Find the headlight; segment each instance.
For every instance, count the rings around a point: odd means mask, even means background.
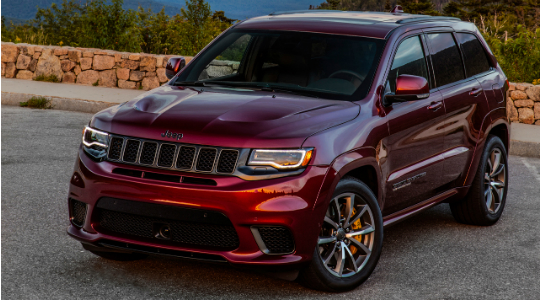
[[[82,142],[84,146],[83,149],[91,156],[97,159],[101,159],[105,157],[108,148],[109,142],[109,137],[108,133],[104,132],[85,126],[83,131]]]
[[[271,166],[281,170],[292,169],[299,168],[307,165],[311,158],[312,153],[312,149],[281,150],[256,149],[252,151],[252,152],[247,165],[252,165]]]

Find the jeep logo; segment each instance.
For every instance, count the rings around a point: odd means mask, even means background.
[[[178,140],[184,137],[182,133],[173,133],[168,130],[166,132],[161,134],[162,137],[172,138]]]

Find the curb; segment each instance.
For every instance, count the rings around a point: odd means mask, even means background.
[[[509,155],[521,156],[530,157],[540,158],[540,143],[528,142],[516,140],[511,140],[510,143],[510,148]]]
[[[120,104],[116,103],[79,99],[73,98],[69,98],[50,96],[45,96],[33,94],[19,93],[1,92],[1,104],[3,105],[20,106],[20,102],[28,101],[32,97],[43,97],[51,100],[52,109],[71,111],[81,112],[88,113],[95,113],[112,106]]]

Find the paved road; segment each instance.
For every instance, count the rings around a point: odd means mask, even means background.
[[[2,220],[2,281],[2,299],[277,299],[485,299],[538,299],[540,292],[540,159],[510,157],[510,186],[507,206],[501,220],[494,226],[487,228],[462,225],[454,222],[447,205],[438,206],[385,230],[384,248],[379,264],[369,280],[363,286],[349,293],[331,295],[306,289],[297,284],[267,277],[256,272],[239,270],[228,266],[202,264],[197,262],[157,257],[135,262],[113,262],[104,260],[84,251],[78,243],[67,236],[65,232],[68,222],[66,199],[68,184],[83,126],[92,116],[87,114],[48,110],[37,110],[2,106]]]

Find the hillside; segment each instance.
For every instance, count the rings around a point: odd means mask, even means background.
[[[34,18],[37,11],[37,5],[41,8],[46,8],[50,7],[52,3],[57,3],[57,6],[61,4],[63,0],[1,0],[2,10],[2,16],[5,16],[8,21],[9,18],[26,20]],[[124,0],[123,8],[136,10],[139,5],[145,8],[152,8],[153,11],[159,11],[163,7],[165,7],[166,13],[170,15],[174,15],[180,12],[180,8],[184,5],[173,5],[171,4],[158,2],[154,0]],[[87,1],[78,0],[83,3]],[[174,1],[170,2],[174,4]]]

